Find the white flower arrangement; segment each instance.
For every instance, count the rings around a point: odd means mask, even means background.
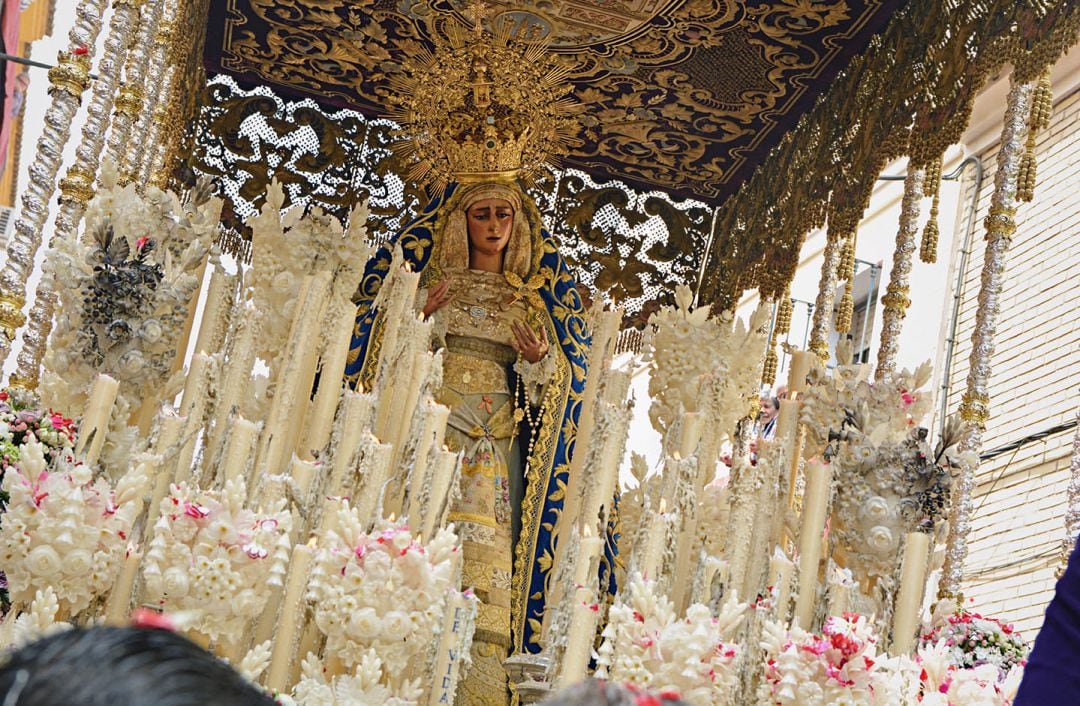
[[[144,560],[143,577],[147,596],[168,611],[191,611],[195,616],[192,627],[214,639],[231,641],[239,638],[251,620],[262,614],[273,587],[283,585],[291,548],[292,517],[281,498],[267,509],[256,512],[245,507],[246,489],[244,480],[240,478],[227,482],[222,490],[196,490],[183,483],[172,485],[168,496],[162,501],[152,540]]]
[[[418,703],[423,693],[420,679],[405,680],[394,689],[386,685],[392,675],[388,670],[376,649],[369,648],[361,654],[352,674],[338,676],[328,679],[319,661],[312,656],[302,662],[301,679],[294,688],[290,702],[299,706],[326,706],[333,704],[356,706],[413,706]]]
[[[301,285],[305,276],[319,270],[333,271],[336,281],[356,283],[371,251],[366,242],[366,225],[369,214],[366,201],[358,204],[350,214],[348,226],[344,227],[336,218],[316,208],[305,214],[303,207],[294,207],[285,212],[285,192],[281,183],[274,179],[268,188],[265,201],[260,213],[245,223],[252,228],[252,266],[246,270],[244,283],[256,303],[259,329],[257,356],[273,365],[289,336],[289,330]]]
[[[13,651],[25,645],[48,636],[72,628],[71,624],[59,619],[60,605],[55,592],[50,586],[37,590],[26,611],[9,611],[0,622],[0,650]]]
[[[55,593],[61,616],[70,617],[82,611],[111,588],[125,554],[133,524],[141,508],[142,496],[149,483],[142,465],[135,466],[112,487],[104,478],[94,478],[90,467],[69,458],[57,458],[51,470],[47,466],[43,446],[31,436],[22,444],[18,466],[7,467],[1,488],[9,495],[7,510],[0,525],[0,563],[6,573],[10,598],[14,604],[28,605],[42,589],[49,588]]]
[[[609,610],[608,622],[602,634],[603,642],[597,653],[597,676],[656,690],[677,692],[690,703],[706,706],[716,706],[727,703],[739,680],[737,668],[741,647],[734,642],[734,635],[746,614],[747,606],[730,599],[721,607],[719,615],[714,616],[707,606],[699,604],[690,605],[684,618],[678,618],[667,596],[656,595],[653,583],[634,576]]]
[[[846,614],[827,618],[820,634],[809,633],[795,626],[786,631],[780,623],[770,622],[765,624],[761,645],[765,653],[764,674],[759,693],[760,703],[774,705],[824,706],[834,704],[870,704],[873,692],[871,670],[875,663],[877,639],[871,623],[862,615]]]
[[[198,293],[200,271],[217,233],[222,200],[210,195],[210,182],[202,182],[183,198],[150,186],[142,194],[135,184],[120,186],[115,164],[102,164],[101,187],[85,213],[86,237],[56,239],[46,263],[59,283],[56,319],[46,350],[40,388],[44,402],[55,409],[82,409],[93,377],[102,371],[120,380],[119,407],[137,409],[145,398],[157,399],[169,377],[177,340],[187,317],[189,301]]]
[[[970,667],[956,661],[953,645],[945,638],[922,644],[915,655],[891,657],[876,654],[877,639],[871,623],[862,615],[847,614],[827,618],[821,634],[811,634],[796,628],[786,631],[780,623],[768,622],[763,632],[764,676],[758,695],[760,704],[813,706],[831,704],[882,706],[916,703],[935,706],[1009,706],[1022,678],[1022,665],[1018,662],[1004,670],[991,662]]]
[[[319,539],[306,597],[313,607],[316,626],[327,636],[326,653],[335,655],[348,670],[361,666],[372,648],[381,656],[383,673],[392,692],[400,696],[406,691],[409,680],[424,669],[433,651],[432,637],[441,633],[448,590],[456,589],[460,578],[461,554],[458,539],[452,528],[441,528],[426,545],[420,545],[403,522],[377,525],[370,534],[364,531],[366,520],[345,503],[337,512],[331,528]]]
[[[747,413],[750,396],[755,391],[766,340],[764,329],[771,311],[767,306],[759,307],[745,324],[727,311],[710,318],[710,306],[693,308],[693,296],[688,286],[681,285],[675,288],[676,306],[662,308],[651,317],[643,347],[645,362],[650,364],[649,394],[651,401],[649,413],[654,427],[662,434],[671,427],[683,412],[705,411],[716,429],[732,429],[736,421]]]

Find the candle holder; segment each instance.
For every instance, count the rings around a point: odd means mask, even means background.
[[[550,654],[546,650],[538,654],[524,653],[516,653],[504,661],[503,665],[509,675],[512,691],[523,705],[539,703],[551,692],[552,686],[550,676],[553,665]]]

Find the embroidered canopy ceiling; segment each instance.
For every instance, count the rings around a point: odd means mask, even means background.
[[[570,68],[577,99],[585,105],[585,143],[564,161],[600,181],[615,178],[644,191],[660,189],[678,198],[695,198],[715,206],[739,187],[855,54],[864,50],[873,35],[881,30],[905,0],[585,0],[493,1],[488,12],[492,22],[511,22],[520,35],[547,40]],[[253,84],[271,85],[281,94],[314,99],[325,107],[354,108],[373,118],[385,113],[386,76],[396,70],[401,57],[414,51],[453,14],[463,20],[464,0],[219,0],[212,3],[207,26],[206,60],[208,68]]]

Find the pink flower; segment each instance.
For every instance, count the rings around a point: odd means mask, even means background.
[[[195,503],[185,502],[184,505],[184,514],[195,519],[202,519],[206,517],[210,514],[209,510]]]
[[[254,543],[250,543],[242,547],[243,551],[252,559],[265,559],[268,555],[268,550]]]
[[[150,240],[148,236],[142,236],[136,240],[135,246],[137,250],[142,250]]]

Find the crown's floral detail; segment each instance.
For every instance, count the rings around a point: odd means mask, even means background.
[[[502,25],[490,33],[481,22],[481,11],[473,9],[474,26],[470,29],[452,21],[434,35],[434,51],[422,51],[403,60],[402,73],[394,78],[390,100],[395,107],[390,117],[402,125],[401,140],[393,146],[411,168],[406,178],[440,186],[452,181],[520,177],[529,182],[573,143],[580,127],[575,115],[578,104],[566,96],[570,89],[566,69],[555,61],[542,43],[516,41]]]

